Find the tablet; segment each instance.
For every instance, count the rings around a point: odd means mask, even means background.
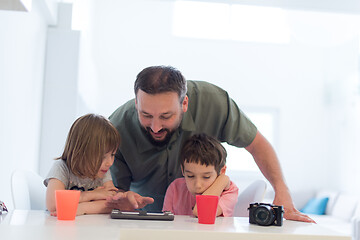
[[[170,212],[157,212],[137,211],[122,211],[117,209],[113,209],[110,215],[112,219],[124,219],[143,220],[156,220],[169,221],[173,221],[174,219],[174,214]]]

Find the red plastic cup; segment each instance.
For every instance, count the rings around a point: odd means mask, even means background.
[[[56,201],[56,205],[57,219],[60,220],[75,220],[75,218],[80,197],[80,191],[76,190],[56,190],[55,193]]]
[[[214,224],[215,222],[219,197],[220,196],[208,195],[196,195],[196,200],[198,216],[198,222],[202,224]]]

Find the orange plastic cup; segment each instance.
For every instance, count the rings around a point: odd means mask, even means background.
[[[215,222],[219,197],[220,196],[208,195],[197,195],[196,198],[197,209],[198,215],[198,222],[202,224],[214,224]]]
[[[56,190],[55,193],[56,201],[56,205],[57,219],[60,220],[75,220],[75,218],[80,197],[80,191],[76,190]]]

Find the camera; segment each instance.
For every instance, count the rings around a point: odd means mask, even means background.
[[[257,224],[263,226],[268,226],[272,225],[277,226],[282,226],[283,220],[283,207],[265,203],[251,203],[248,209],[249,211],[249,223],[253,224]]]

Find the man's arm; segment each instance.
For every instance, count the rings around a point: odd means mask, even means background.
[[[116,154],[114,162],[110,169],[113,181],[116,188],[118,188],[118,193],[111,197],[106,197],[107,203],[106,201],[106,206],[110,208],[114,208],[122,210],[126,210],[130,211],[136,209],[145,207],[145,206],[154,202],[154,199],[149,197],[143,197],[135,192],[129,191],[132,177],[131,172],[119,148]]]
[[[128,191],[130,188],[132,174],[126,162],[124,157],[121,152],[119,148],[115,155],[114,163],[113,164],[110,168],[110,170],[113,182],[116,188],[123,191]]]
[[[289,220],[292,220],[308,222],[314,222],[311,218],[297,210],[294,205],[291,197],[290,192],[285,182],[280,165],[279,161],[274,150],[271,145],[258,130],[253,142],[245,148],[253,157],[260,170],[273,187],[275,192],[275,198],[273,203],[277,205],[282,205],[284,208],[284,217]]]

